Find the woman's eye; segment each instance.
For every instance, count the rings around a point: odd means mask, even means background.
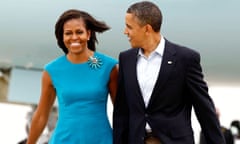
[[[65,32],[64,35],[71,35],[73,33],[69,32]]]
[[[84,31],[78,31],[75,33],[80,34],[84,33],[82,32]]]

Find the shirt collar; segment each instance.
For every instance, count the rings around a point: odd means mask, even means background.
[[[161,38],[160,42],[157,47],[155,51],[155,52],[161,56],[163,56],[163,54],[165,46],[165,40],[162,35]]]
[[[161,34],[160,42],[157,46],[157,48],[151,53],[155,53],[161,56],[163,56],[163,54],[165,46],[165,40],[163,36]],[[139,49],[138,55],[140,56],[144,56],[142,49]]]

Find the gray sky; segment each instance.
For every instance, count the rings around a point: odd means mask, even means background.
[[[0,30],[0,63],[8,63],[13,66],[21,66],[26,67],[41,68],[49,61],[63,53],[57,46],[54,34],[54,27],[56,20],[63,11],[72,8],[82,9],[87,11],[95,17],[104,21],[111,26],[111,30],[102,34],[98,35],[99,43],[97,49],[116,58],[118,57],[119,52],[129,48],[129,44],[126,37],[123,33],[125,12],[128,6],[136,1],[133,0],[120,0],[122,1],[106,0],[101,1],[95,0],[82,1],[76,0],[69,1],[65,0],[23,0],[20,2],[16,0],[0,1],[0,21],[1,25]],[[210,1],[204,0],[200,1],[194,0],[173,0],[163,1],[155,0],[162,11],[164,19],[162,29],[162,34],[170,41],[187,46],[200,52],[202,57],[202,64],[206,79],[211,82],[240,82],[240,68],[239,64],[240,58],[238,55],[240,52],[239,45],[240,47],[240,27],[240,9],[238,8],[240,1],[236,0],[222,1],[224,0],[214,0]]]

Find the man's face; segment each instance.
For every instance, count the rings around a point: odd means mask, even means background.
[[[126,34],[130,43],[133,49],[134,48],[141,48],[143,46],[145,38],[145,26],[141,26],[138,21],[138,19],[133,15],[135,14],[127,13],[125,17],[125,21],[126,27],[125,26],[124,34]]]

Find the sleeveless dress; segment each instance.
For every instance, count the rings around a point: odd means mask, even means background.
[[[52,144],[112,144],[112,131],[107,114],[107,98],[109,93],[108,88],[108,83],[110,79],[110,74],[113,67],[117,64],[116,60],[101,53],[95,51],[94,56],[100,59],[103,64],[99,67],[91,67],[88,62],[78,64],[74,64],[67,60],[67,58],[65,55],[58,58],[45,65],[44,69],[47,71],[51,78],[53,84],[56,90],[57,97],[58,103],[58,119],[53,133],[50,139],[49,143]]]

